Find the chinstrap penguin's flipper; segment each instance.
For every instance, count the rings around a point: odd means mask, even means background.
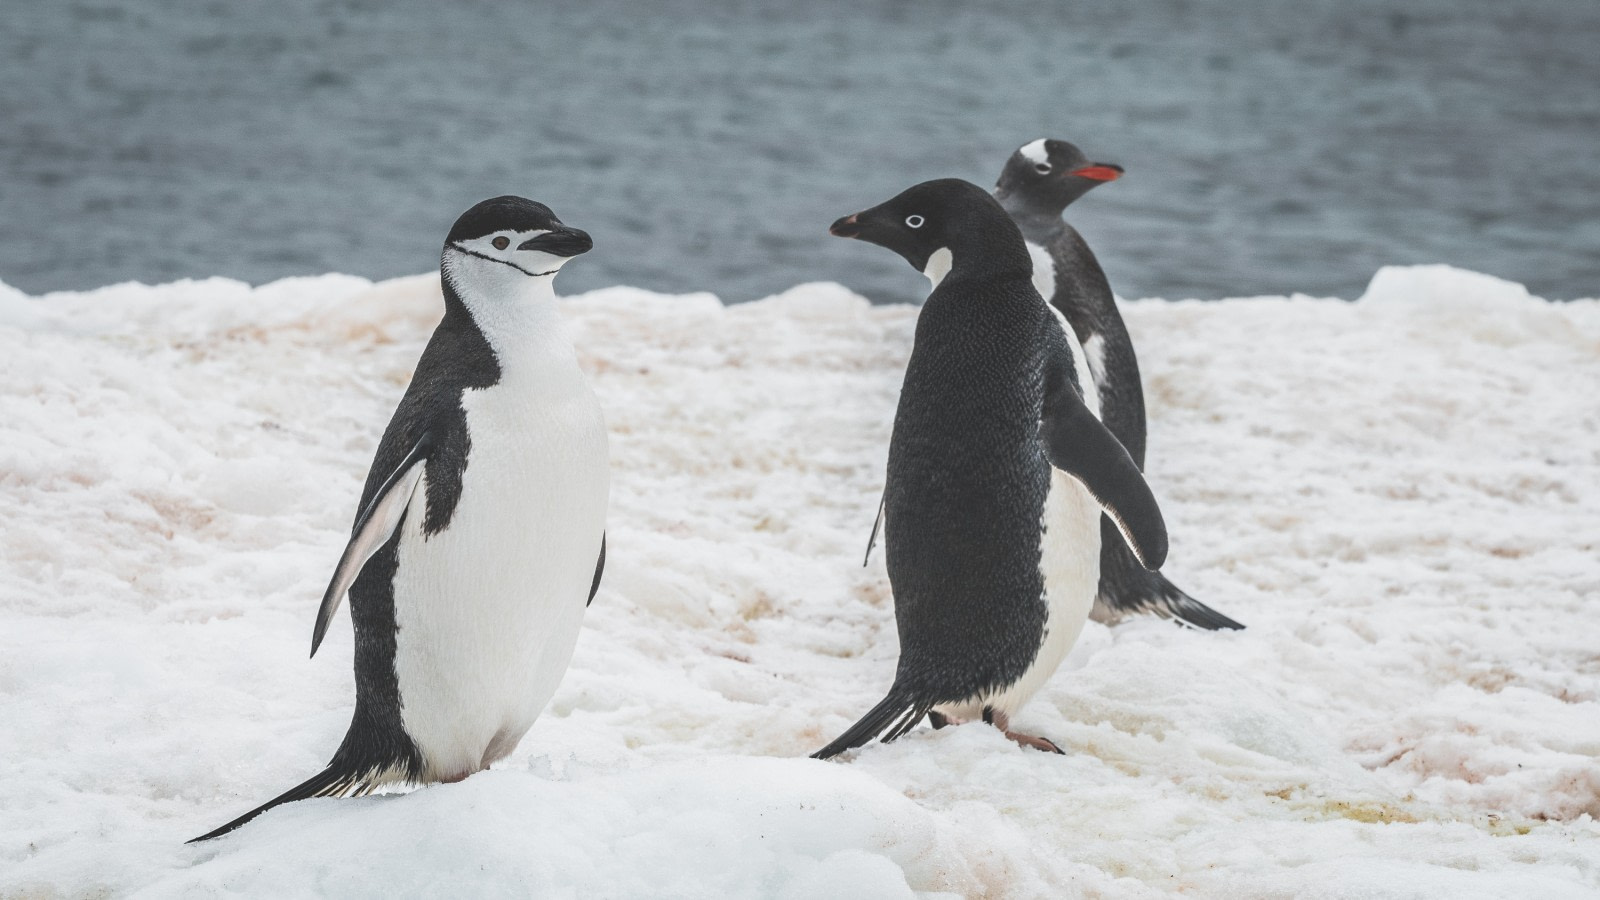
[[[811,756],[816,759],[828,759],[850,749],[862,746],[881,734],[883,742],[887,743],[903,735],[922,720],[931,710],[933,703],[913,700],[897,687],[892,687],[889,694],[856,723],[832,742]]]
[[[873,550],[878,539],[884,518],[886,503],[886,497],[882,497],[880,501],[878,512],[873,524],[863,559],[863,568],[868,565]]]
[[[601,546],[590,591],[586,602],[586,606],[591,604],[597,592],[602,580],[606,559],[606,537],[603,532]]]
[[[1124,447],[1087,407],[1066,376],[1060,364],[1048,375],[1039,435],[1050,464],[1080,481],[1118,528],[1144,569],[1157,570],[1164,562],[1169,548],[1162,514],[1149,487]]]
[[[1102,540],[1109,549],[1103,558],[1101,582],[1091,618],[1103,624],[1115,624],[1130,615],[1149,614],[1171,619],[1186,626],[1206,630],[1240,630],[1245,626],[1194,598],[1173,584],[1162,573],[1145,570],[1120,538],[1115,525],[1107,518],[1102,518]]]
[[[358,796],[366,793],[374,786],[371,780],[359,776],[341,772],[331,766],[301,784],[214,830],[185,842],[192,843],[205,841],[224,835],[246,824],[261,814],[281,804],[317,797],[341,796],[352,793]]]
[[[424,472],[425,464],[432,442],[429,434],[424,434],[382,485],[358,518],[351,538],[340,559],[320,606],[314,629],[311,652],[313,658],[342,600],[369,560],[393,535],[403,518],[414,491]]]

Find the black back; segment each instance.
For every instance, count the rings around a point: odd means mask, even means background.
[[[919,269],[942,248],[952,252],[952,268],[928,298],[919,316],[891,438],[885,498],[887,566],[894,593],[901,654],[893,691],[922,704],[959,701],[1016,682],[1031,664],[1042,641],[1047,611],[1040,565],[1040,523],[1052,476],[1039,439],[1047,366],[1071,358],[1061,331],[1031,283],[1031,261],[1017,227],[995,200],[975,184],[946,179],[917,186],[886,203],[835,223],[833,233],[861,238],[894,249]]]
[[[920,314],[891,438],[886,489],[886,561],[894,593],[901,652],[895,685],[928,702],[955,702],[1014,682],[1028,669],[1042,640],[1047,611],[1040,565],[1040,523],[1052,473],[1037,438],[1044,386],[1046,311],[1026,278],[1013,274],[996,277],[962,271],[959,265],[933,292]]]

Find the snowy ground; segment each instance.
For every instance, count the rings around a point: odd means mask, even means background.
[[[897,652],[883,561],[860,567],[916,309],[871,306],[836,285],[807,285],[766,301],[723,309],[712,296],[663,297],[618,287],[566,301],[583,357],[609,414],[615,471],[608,571],[562,690],[512,758],[488,774],[404,795],[295,803],[209,845],[182,843],[317,771],[343,736],[352,700],[349,619],[341,617],[317,660],[305,660],[315,606],[342,545],[369,457],[437,313],[436,276],[376,284],[338,275],[249,287],[220,280],[34,298],[0,291],[0,896],[277,896],[890,897],[942,892],[970,896],[1584,896],[1600,888],[1600,301],[1547,305],[1506,282],[1445,268],[1383,270],[1357,304],[1301,297],[1126,305],[1148,386],[1152,481],[1172,531],[1171,577],[1250,627],[1240,634],[1191,633],[1157,621],[1095,626],[1018,723],[1063,745],[1066,757],[1021,750],[984,726],[928,730],[824,764],[804,758],[881,697]]]

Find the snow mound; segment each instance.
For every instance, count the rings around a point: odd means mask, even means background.
[[[219,279],[30,298],[0,285],[0,810],[0,896],[939,896],[1571,896],[1600,888],[1600,680],[1593,610],[1600,588],[1600,301],[1544,304],[1515,284],[1442,266],[1381,270],[1360,302],[1290,298],[1124,305],[1147,382],[1151,481],[1170,523],[1173,580],[1251,627],[1240,634],[1195,634],[1155,620],[1088,629],[1067,663],[1017,723],[1065,747],[1066,757],[1021,750],[983,726],[926,730],[825,763],[804,759],[882,696],[898,652],[882,556],[860,569],[916,309],[872,306],[838,285],[811,284],[751,305],[614,288],[564,300],[583,361],[608,411],[615,469],[608,570],[563,687],[516,753],[493,772],[404,794],[288,805],[215,843],[182,844],[318,770],[343,736],[352,700],[349,619],[340,618],[314,663],[304,659],[316,603],[339,551],[377,438],[439,313],[437,274],[373,284],[347,276],[293,279],[255,288]]]

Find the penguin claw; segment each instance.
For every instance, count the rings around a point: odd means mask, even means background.
[[[1006,737],[1021,746],[1061,755],[1065,755],[1065,751],[1049,739],[1041,736],[1032,736],[1009,731],[1004,732]]]
[[[1014,732],[1009,729],[1009,716],[1005,713],[985,707],[984,712],[984,721],[996,727],[1009,739],[1023,747],[1028,747],[1045,752],[1050,752],[1064,756],[1066,752],[1052,741],[1047,738]]]

